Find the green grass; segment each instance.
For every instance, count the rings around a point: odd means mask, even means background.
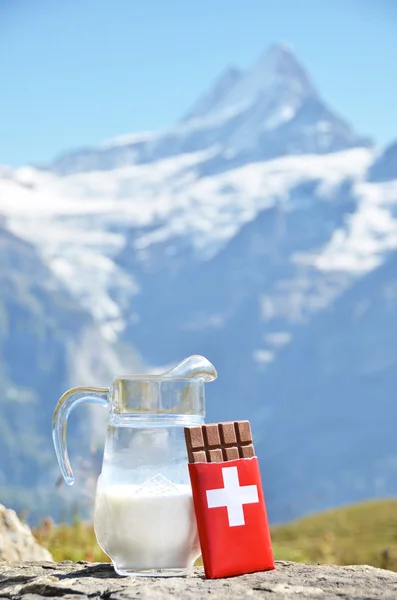
[[[32,530],[39,543],[50,550],[55,561],[71,560],[76,562],[82,560],[93,562],[107,562],[110,560],[101,550],[96,541],[94,530],[92,525],[77,519],[70,525],[66,524],[54,525],[52,519],[48,518],[42,521],[37,528]]]
[[[381,500],[353,505],[310,516],[285,525],[272,527],[272,541],[276,559],[317,563],[350,564],[366,564],[397,571],[397,500]],[[100,561],[109,560],[97,545],[92,525],[82,522],[77,517],[72,525],[63,524],[55,526],[50,519],[45,519],[34,532],[38,541],[51,551],[56,561],[65,560],[79,560]]]
[[[276,559],[292,560],[315,563],[325,563],[345,565],[350,564],[366,564],[397,571],[397,499],[367,502],[332,510],[307,517],[285,525],[274,527],[272,531],[272,540]]]

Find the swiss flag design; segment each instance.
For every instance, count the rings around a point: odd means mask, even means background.
[[[189,469],[205,573],[207,578],[217,578],[259,571],[275,569],[264,499],[257,458],[253,458],[215,463],[189,463]]]

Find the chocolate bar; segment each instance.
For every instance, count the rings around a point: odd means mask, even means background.
[[[249,421],[236,421],[234,422],[222,422],[218,424],[208,424],[200,426],[185,428],[185,436],[188,455],[189,463],[208,462],[219,462],[235,460],[239,458],[250,458],[255,455],[250,424]]]
[[[205,574],[207,578],[225,577],[258,571],[274,569],[274,561],[258,462],[254,449],[250,425],[248,421],[236,421],[185,428],[185,434],[189,463],[189,471]]]

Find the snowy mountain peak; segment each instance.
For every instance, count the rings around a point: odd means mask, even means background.
[[[279,43],[272,46],[261,56],[255,68],[259,68],[263,72],[263,76],[284,77],[295,80],[303,88],[308,92],[314,93],[314,89],[306,70],[293,52],[292,47],[287,44]]]
[[[290,96],[289,100],[294,105],[299,104],[303,98],[315,94],[314,89],[304,68],[297,59],[288,45],[284,44],[275,44],[268,49],[251,68],[244,70],[229,68],[218,78],[208,92],[202,96],[189,113],[187,118],[194,119],[227,111],[235,113],[255,104],[263,96],[279,94],[279,101],[284,102],[286,93]]]
[[[305,69],[295,56],[290,47],[284,44],[276,44],[271,47],[250,67],[244,70],[229,66],[179,123],[163,131],[141,135],[123,136],[95,148],[85,149],[61,156],[51,167],[52,171],[64,175],[80,172],[109,170],[135,164],[153,163],[173,156],[205,152],[206,158],[200,166],[199,176],[213,174],[240,165],[281,156],[297,154],[321,154],[368,145],[368,140],[358,135],[337,115],[328,108],[317,93]]]

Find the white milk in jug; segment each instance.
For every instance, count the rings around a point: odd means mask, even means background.
[[[119,573],[156,569],[188,569],[200,554],[200,549],[193,503],[191,487],[186,484],[181,485],[173,484],[158,474],[141,486],[129,484],[108,484],[99,477],[95,507],[95,530],[98,541],[103,550],[111,557]]]

